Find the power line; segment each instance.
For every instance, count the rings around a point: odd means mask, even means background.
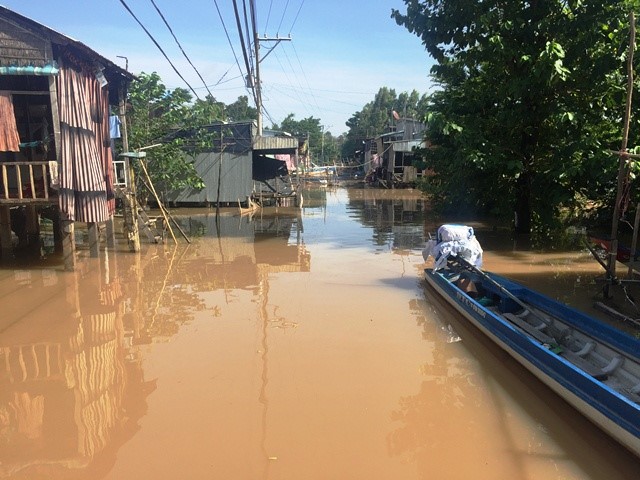
[[[131,10],[124,0],[120,0],[120,2],[129,13],[132,16],[153,42],[169,63],[175,72],[189,88],[194,95],[199,99],[200,98],[193,88],[186,80],[171,61],[167,55],[162,48],[151,34],[136,16]]]
[[[301,105],[302,105],[306,108],[309,113],[313,113],[307,108],[307,103],[303,100],[299,93],[299,92],[293,85],[293,83],[289,77],[289,75],[287,71],[284,67],[277,53],[273,53],[279,65],[285,76],[285,77],[289,83],[291,88],[294,92],[297,98]]]
[[[272,6],[273,4],[273,0],[270,0],[270,2],[267,17],[265,25],[264,35],[266,36],[266,32],[268,25],[270,19]]]
[[[290,29],[289,34],[290,35],[292,30],[296,23],[301,10],[305,0],[302,0],[302,1],[298,10],[295,17]]]
[[[240,77],[244,77],[238,58],[232,43],[225,23],[218,5],[217,0],[213,0],[218,14],[222,24],[227,39],[233,54],[240,73]],[[223,79],[221,78],[219,82]],[[246,82],[245,87],[246,89]]]
[[[279,34],[280,30],[281,27],[286,14],[287,9],[289,4],[289,0],[287,0],[287,2],[284,9],[280,23],[277,30],[277,34]]]
[[[294,76],[295,79],[300,89],[305,95],[308,99],[313,96],[309,94],[305,89],[302,84],[299,77],[296,73],[296,71],[293,66],[289,57],[287,54],[287,51],[283,49],[283,53],[289,65],[291,72],[293,72]],[[311,106],[312,102],[308,100],[308,102]],[[316,101],[316,108],[320,109],[319,108]]]
[[[242,51],[247,71],[247,80],[251,81],[252,92],[256,105],[258,105],[258,103],[255,91],[255,86],[253,85],[253,81],[251,77],[252,73],[252,69],[250,66],[249,58],[247,54],[247,49],[246,47],[242,30],[241,21],[238,10],[237,1],[233,0],[234,12],[238,31],[241,44]]]
[[[245,27],[246,41],[249,51],[249,56],[250,62],[252,69],[253,74],[253,62],[251,61],[253,58],[252,37],[250,34],[251,30],[248,23],[249,19],[249,15],[247,13],[247,9],[246,0],[243,0],[243,12]],[[254,16],[252,11],[252,17]]]
[[[320,109],[314,94],[311,88],[307,77],[301,62],[294,44],[292,42],[292,47],[294,51],[299,66],[308,89],[310,94],[313,99],[316,106],[317,107],[319,111]]]
[[[170,32],[185,58],[192,67],[202,82],[210,96],[213,97],[213,95],[206,84],[202,76],[190,59],[187,55],[182,46],[178,40],[171,27],[167,21],[165,17],[156,4],[155,0],[150,0],[152,4]]]

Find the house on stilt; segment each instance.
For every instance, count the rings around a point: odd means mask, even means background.
[[[39,244],[40,219],[46,217],[52,220],[56,248],[63,251],[65,268],[73,270],[75,263],[74,221],[86,223],[88,227],[91,253],[97,256],[100,225],[107,225],[107,241],[113,238],[113,215],[115,208],[110,122],[124,114],[124,101],[128,85],[135,77],[83,44],[0,5],[0,252],[3,259],[11,256],[16,245],[25,246]],[[111,109],[119,114],[111,117]]]
[[[373,139],[367,139],[364,143],[364,159],[367,183],[378,187],[391,188],[413,187],[418,179],[426,174],[425,170],[419,167],[420,156],[415,153],[416,149],[423,149],[428,147],[427,143],[424,139],[426,125],[419,121],[411,118],[402,118],[398,117],[388,129],[389,131],[378,136]]]
[[[242,122],[220,123],[204,126],[194,130],[180,130],[170,135],[166,140],[178,138],[182,139],[184,148],[192,151],[191,160],[204,185],[202,189],[187,187],[179,191],[165,193],[166,200],[173,205],[184,206],[234,206],[240,204],[280,205],[296,203],[298,188],[295,178],[289,174],[297,167],[299,139],[280,132],[267,131],[258,136],[256,123],[252,121]],[[207,134],[209,138],[207,147],[196,147],[197,137]]]

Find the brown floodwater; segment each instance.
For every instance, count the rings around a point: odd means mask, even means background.
[[[212,211],[187,211],[179,219],[194,241],[190,244],[144,245],[139,255],[129,253],[122,244],[92,260],[81,250],[77,272],[67,274],[57,264],[0,266],[0,479],[472,479],[636,479],[640,461],[600,431],[489,342],[424,285],[421,250],[427,233],[438,225],[417,192],[339,189],[306,191],[303,211],[276,209],[245,217],[228,212],[216,219]],[[473,223],[485,251],[485,267],[587,310],[600,293],[594,281],[603,272],[587,251],[536,253],[510,238],[507,232]]]

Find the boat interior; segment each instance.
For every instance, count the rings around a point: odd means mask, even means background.
[[[486,309],[508,322],[513,327],[525,334],[533,341],[542,344],[554,353],[584,372],[626,397],[631,401],[640,404],[640,364],[637,357],[633,357],[620,351],[614,347],[588,334],[576,326],[520,299],[523,289],[506,289],[495,283],[487,276],[470,270],[453,269],[442,272],[443,276],[465,294]]]

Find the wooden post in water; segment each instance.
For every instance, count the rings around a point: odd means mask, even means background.
[[[0,254],[2,257],[6,257],[10,255],[12,250],[11,223],[10,220],[10,210],[9,206],[0,206],[0,247],[1,251]]]
[[[72,220],[62,219],[61,223],[62,229],[62,239],[63,253],[64,267],[66,271],[74,271],[76,266],[75,249],[75,238],[74,223]]]
[[[139,231],[137,221],[137,209],[138,207],[135,188],[135,178],[130,156],[122,154],[126,162],[125,167],[129,175],[129,183],[125,189],[125,194],[126,200],[123,205],[124,217],[124,225],[125,233],[129,246],[131,252],[140,252],[140,244]],[[124,88],[120,86],[119,93],[119,113],[121,124],[121,132],[124,152],[129,152],[128,136],[128,132],[126,120],[126,109]]]
[[[90,258],[99,258],[99,232],[98,223],[94,222],[90,222],[88,225],[88,232],[89,242]]]
[[[605,296],[609,296],[609,288],[615,279],[617,250],[618,250],[618,234],[619,218],[621,214],[624,189],[625,184],[628,180],[629,171],[628,164],[628,155],[626,155],[628,140],[630,121],[633,86],[633,59],[635,47],[635,17],[633,12],[629,12],[630,29],[629,48],[627,63],[627,72],[628,76],[627,85],[627,94],[622,143],[619,154],[619,165],[617,183],[617,193],[614,208],[611,233],[611,246],[607,266],[607,278],[608,282],[605,286]]]

